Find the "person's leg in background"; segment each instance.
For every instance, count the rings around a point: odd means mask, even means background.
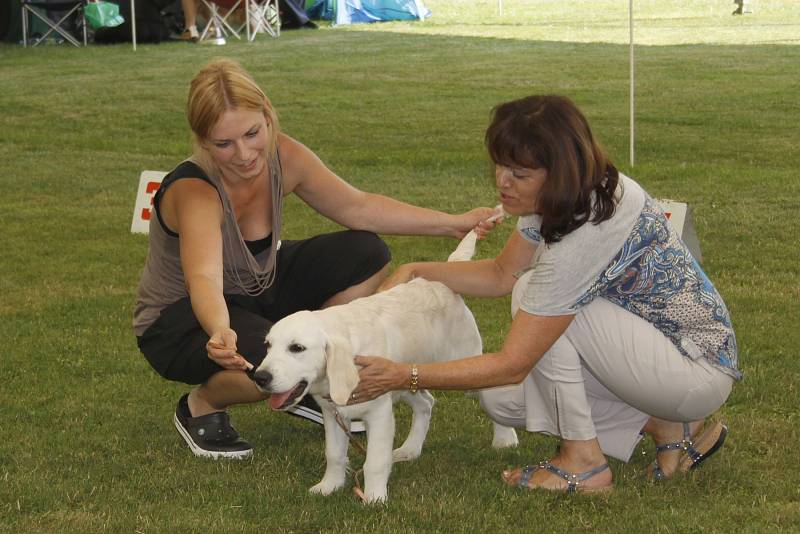
[[[180,40],[196,42],[199,38],[199,33],[196,25],[197,7],[197,0],[180,0],[184,15],[184,30],[180,37]]]

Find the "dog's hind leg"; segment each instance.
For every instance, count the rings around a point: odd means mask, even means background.
[[[494,423],[492,447],[496,449],[515,447],[519,444],[518,438],[514,428],[501,425],[495,421]]]
[[[426,390],[421,390],[414,394],[403,392],[399,397],[412,407],[412,419],[410,431],[404,443],[397,449],[393,451],[393,461],[396,462],[414,460],[420,456],[428,431],[432,414],[432,409],[435,401],[432,395]]]
[[[320,482],[310,488],[309,492],[327,495],[340,488],[345,484],[347,461],[348,438],[344,430],[340,427],[332,410],[325,405],[322,409],[324,422],[326,466],[325,474]]]

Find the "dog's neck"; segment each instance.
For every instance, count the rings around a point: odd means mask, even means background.
[[[312,382],[307,393],[319,396],[328,398],[330,394],[330,390],[329,383],[327,377],[323,375],[322,377]]]

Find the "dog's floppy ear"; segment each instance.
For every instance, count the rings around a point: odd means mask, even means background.
[[[358,370],[354,363],[354,353],[350,342],[342,336],[329,338],[325,346],[326,364],[326,372],[329,383],[331,399],[338,405],[346,405],[350,395],[358,384],[359,380]]]

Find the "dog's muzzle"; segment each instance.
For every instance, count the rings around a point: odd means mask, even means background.
[[[266,393],[270,392],[269,388],[273,378],[272,374],[267,371],[259,371],[254,368],[246,372],[247,376],[256,383],[257,387]]]
[[[300,397],[305,393],[308,386],[308,382],[304,380],[301,381],[291,390],[281,393],[277,393],[272,390],[271,384],[274,376],[269,372],[265,370],[259,371],[252,369],[246,372],[247,376],[254,381],[256,385],[262,392],[271,394],[269,403],[272,408],[278,410],[283,410],[295,404]]]

